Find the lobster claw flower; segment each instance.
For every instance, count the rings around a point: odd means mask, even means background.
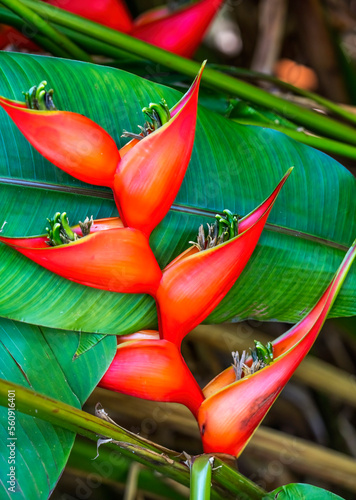
[[[72,0],[65,2],[58,2],[58,0],[47,0],[48,3],[57,7],[62,8],[61,3],[65,10],[113,29],[125,33],[129,33],[133,27],[133,22],[129,11],[124,1],[122,0]]]
[[[239,456],[256,429],[287,382],[310,349],[320,331],[329,311],[356,256],[356,240],[344,259],[333,280],[318,302],[306,317],[278,339],[272,342],[273,356],[273,361],[262,369],[251,374],[246,375],[236,381],[235,369],[231,367],[214,379],[203,391],[206,398],[199,409],[198,420],[205,452],[220,452]],[[251,358],[245,364],[251,366]]]
[[[12,119],[34,148],[41,153],[44,157],[69,174],[82,181],[92,184],[110,187],[115,172],[120,159],[120,154],[114,141],[108,133],[93,121],[82,115],[76,113],[63,111],[40,111],[20,106],[18,102],[0,97],[0,104]]]
[[[173,117],[160,128],[140,141],[123,156],[118,166],[115,176],[113,189],[116,202],[120,215],[126,226],[137,228],[149,235],[153,229],[164,217],[175,199],[184,177],[189,163],[194,142],[199,86],[205,64],[204,62],[191,88],[182,99],[181,104],[173,108]]]
[[[151,10],[143,14],[134,21],[134,26],[131,34],[135,37],[142,40],[184,57],[190,57],[194,54],[214,17],[222,4],[224,0],[198,0],[192,4],[185,6],[173,11],[166,7]]]
[[[219,245],[200,252],[192,247],[179,256],[164,269],[162,279],[156,297],[160,332],[163,338],[175,343],[179,347],[185,335],[203,321],[225,296],[240,275],[248,261],[258,241],[272,207],[282,187],[290,174],[291,168],[283,178],[269,198],[246,218],[243,223],[244,231],[237,236]]]
[[[12,247],[24,255],[45,268],[69,280],[88,286],[109,291],[124,293],[147,293],[155,296],[162,273],[145,236],[139,231],[135,229],[122,227],[120,219],[105,219],[98,221],[94,221],[93,230],[87,235],[69,243],[56,246],[48,246],[48,238],[44,236],[31,238],[11,238],[0,236],[0,241]],[[73,228],[73,233],[80,234],[79,228]]]
[[[204,63],[190,90],[172,110],[172,115],[164,124],[141,139],[131,141],[122,149],[122,159],[114,141],[107,132],[94,122],[79,114],[58,110],[42,111],[27,108],[15,101],[0,97],[0,104],[13,120],[32,145],[46,158],[64,171],[85,182],[112,188],[120,214],[125,226],[136,228],[149,235],[155,226],[164,218],[179,190],[189,163],[194,141],[199,86]]]
[[[177,347],[169,341],[158,339],[158,333],[154,338],[154,331],[149,334],[128,336],[134,339],[119,344],[114,359],[99,384],[102,387],[129,395],[155,401],[181,403],[188,407],[195,416],[204,398],[202,392],[186,364]]]

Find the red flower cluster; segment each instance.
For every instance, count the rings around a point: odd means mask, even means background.
[[[150,400],[178,402],[187,406],[198,420],[205,452],[220,452],[239,455],[268,410],[315,340],[356,254],[356,243],[351,248],[329,287],[309,314],[287,333],[266,347],[258,343],[249,357],[235,355],[235,364],[217,377],[204,389],[200,389],[180,353],[180,345],[185,335],[206,318],[226,295],[245,267],[258,241],[273,205],[292,169],[286,173],[273,192],[261,205],[240,221],[226,209],[207,235],[201,227],[197,243],[161,270],[149,245],[150,233],[167,213],[180,187],[189,163],[194,141],[199,86],[204,64],[192,87],[177,105],[169,111],[164,103],[144,109],[150,119],[142,129],[142,133],[119,151],[110,136],[94,122],[78,114],[46,109],[54,107],[50,95],[42,85],[33,88],[25,97],[28,106],[0,97],[0,103],[35,148],[58,167],[83,181],[112,188],[121,218],[84,222],[78,227],[70,228],[65,214],[58,213],[49,223],[48,236],[29,238],[9,238],[1,236],[0,240],[49,270],[84,285],[116,292],[152,294],[156,301],[160,331],[146,331],[120,338],[115,358],[99,384],[103,387]]]
[[[129,34],[139,39],[185,57],[192,57],[214,17],[222,4],[224,0],[198,0],[194,3],[175,9],[168,7],[157,8],[146,12],[133,21],[125,2],[120,0],[46,0],[47,3],[101,24],[118,31]],[[6,27],[0,33],[0,40],[1,48],[12,41],[18,45],[36,49],[35,45],[27,40],[23,35],[12,28]]]

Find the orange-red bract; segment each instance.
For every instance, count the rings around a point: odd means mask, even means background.
[[[35,246],[31,247],[31,238],[12,238],[0,237],[0,241],[12,247],[32,260],[49,270],[67,279],[84,285],[109,291],[125,293],[147,293],[154,296],[162,274],[146,238],[141,232],[135,229],[121,227],[94,232],[72,243],[59,246],[42,248],[38,244],[38,240],[34,241]]]
[[[168,211],[180,187],[189,163],[194,141],[199,85],[205,62],[191,88],[173,108],[172,119],[140,141],[133,139],[119,151],[115,143],[108,133],[93,121],[79,114],[63,111],[40,111],[27,109],[19,102],[0,97],[0,104],[34,147],[50,161],[63,170],[84,182],[111,187],[114,191],[115,199],[122,219],[125,226],[139,229],[148,236],[156,225],[162,220]]]
[[[204,398],[202,392],[184,361],[177,347],[170,342],[158,339],[150,340],[145,339],[128,341],[119,344],[113,361],[99,384],[102,387],[133,396],[156,401],[176,402],[183,404],[189,408],[195,416]]]
[[[65,2],[56,0],[47,0],[48,3],[106,26],[120,32],[127,33],[142,40],[184,57],[191,57],[198,47],[209,26],[224,0],[198,0],[192,4],[173,10],[168,7],[155,8],[144,13],[135,20],[133,20],[125,2],[120,0],[69,0]],[[38,46],[18,31],[11,27],[4,27],[0,42],[0,49],[9,43],[13,43],[19,47],[26,47],[32,51],[41,50]]]
[[[126,226],[134,227],[149,235],[153,229],[166,215],[177,194],[182,182],[189,163],[194,141],[199,86],[204,64],[193,84],[192,89],[188,91],[188,98],[183,97],[184,105],[175,113],[173,118],[157,130],[140,141],[124,155],[119,164],[115,175],[113,189],[116,202],[120,215]]]
[[[206,318],[227,293],[233,285],[247,263],[257,243],[274,202],[278,194],[290,173],[291,168],[280,182],[270,197],[257,209],[259,216],[256,221],[253,215],[249,216],[251,223],[244,232],[222,244],[210,249],[198,252],[191,248],[180,256],[163,271],[163,276],[157,292],[157,304],[160,333],[162,337],[175,343],[179,347],[184,336]]]
[[[124,1],[122,0],[66,0],[62,1],[54,0],[46,0],[46,2],[52,5],[63,9],[67,11],[98,23],[121,32],[127,33],[131,31],[133,26],[133,22],[129,11]]]
[[[306,317],[280,338],[274,341],[274,359],[272,363],[256,373],[244,377],[240,380],[234,382],[234,371],[231,367],[213,380],[203,392],[207,398],[202,404],[198,413],[198,420],[205,452],[220,452],[238,456],[242,451],[277,397],[295,370],[311,348],[321,328],[356,255],[356,243],[355,241],[342,263],[333,280],[316,305]]]
[[[114,141],[104,129],[85,116],[75,113],[63,111],[40,111],[27,109],[19,106],[19,103],[13,103],[9,100],[1,97],[0,104],[12,119],[31,144],[47,159],[66,172],[80,180],[94,185],[111,186],[114,173],[120,160],[120,154]]]
[[[199,0],[194,3],[183,7],[172,12],[166,7],[150,11],[140,16],[134,23],[134,27],[131,34],[137,38],[184,57],[190,57],[194,54],[210,24],[223,2],[223,0]]]

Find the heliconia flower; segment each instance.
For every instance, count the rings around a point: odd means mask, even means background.
[[[146,12],[133,21],[124,1],[120,0],[72,0],[60,6],[57,0],[47,0],[48,3],[121,32],[125,33],[169,51],[185,57],[191,57],[199,46],[209,26],[224,0],[199,0],[192,4],[173,10],[168,7],[156,8]],[[12,41],[19,47],[25,47],[35,51],[41,49],[18,31],[11,27],[4,27],[3,35],[0,39],[0,49]]]
[[[246,445],[256,429],[283,388],[312,346],[325,321],[329,311],[356,256],[356,240],[346,255],[333,280],[318,302],[306,317],[278,339],[272,342],[273,360],[266,366],[252,374],[246,375],[236,381],[235,368],[231,367],[213,380],[203,391],[206,398],[199,409],[198,420],[205,452],[220,452],[238,456]],[[251,359],[245,363],[251,366]]]
[[[124,33],[128,33],[132,30],[133,22],[132,18],[127,6],[123,0],[72,0],[65,2],[58,2],[58,0],[46,0],[46,2],[57,7],[62,8],[67,11],[96,22],[108,27]]]
[[[73,236],[73,241],[64,244],[59,240],[58,246],[48,246],[48,237],[44,236],[29,238],[11,238],[0,236],[0,241],[12,247],[35,262],[49,270],[67,279],[84,285],[109,291],[124,293],[147,293],[155,296],[162,275],[161,271],[145,236],[138,230],[130,228],[124,228],[119,218],[94,221],[90,233],[80,238]],[[80,236],[80,228],[74,227],[72,232]],[[60,234],[56,237],[61,238]]]
[[[199,0],[194,3],[173,11],[166,7],[151,10],[143,14],[134,21],[134,27],[131,33],[132,36],[182,56],[187,57],[191,57],[195,52],[214,17],[222,4],[224,0]]]
[[[202,392],[186,364],[177,347],[170,342],[157,338],[158,334],[151,334],[151,339],[147,339],[141,332],[136,340],[127,341],[118,345],[116,354],[109,368],[99,383],[101,387],[129,395],[155,401],[180,403],[188,407],[195,416],[204,398]]]
[[[176,105],[173,110],[173,117],[160,128],[140,141],[120,160],[115,176],[113,190],[120,215],[126,226],[137,228],[149,235],[155,226],[163,219],[173,202],[178,192],[186,172],[189,163],[194,142],[199,85],[205,64],[204,62],[189,92],[182,98],[183,106]]]
[[[55,165],[79,180],[96,185],[111,187],[113,177],[120,159],[120,154],[114,141],[108,133],[93,121],[77,113],[62,111],[39,111],[19,106],[18,102],[13,102],[0,96],[0,104],[9,115],[34,148]]]
[[[245,267],[258,241],[272,207],[277,196],[288,177],[292,169],[290,169],[267,200],[247,217],[243,225],[245,231],[217,246],[201,251],[191,248],[179,256],[164,269],[162,279],[156,297],[160,333],[162,337],[180,346],[183,337],[205,319],[224,297],[233,285]]]
[[[125,226],[136,228],[149,235],[154,227],[164,218],[179,190],[189,163],[194,141],[199,87],[204,63],[190,90],[172,110],[172,118],[162,105],[153,105],[143,110],[159,120],[159,106],[162,106],[162,113],[166,113],[166,123],[150,133],[145,129],[146,136],[132,141],[122,149],[122,158],[113,140],[107,132],[91,120],[79,114],[63,111],[42,111],[25,108],[15,101],[0,97],[0,104],[10,116],[31,144],[46,158],[64,171],[85,182],[113,188],[118,209]],[[47,102],[49,91],[40,97]],[[28,102],[38,103],[37,94],[32,101],[29,97]],[[43,89],[43,83],[33,89]]]

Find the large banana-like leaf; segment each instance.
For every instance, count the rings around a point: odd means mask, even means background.
[[[347,248],[356,236],[356,182],[354,177],[336,161],[273,130],[239,125],[203,109],[199,111],[195,145],[188,171],[172,210],[152,234],[151,243],[160,264],[164,265],[182,251],[195,236],[198,226],[226,207],[243,216],[266,198],[289,167],[294,165],[295,169],[279,197],[269,219],[269,223],[249,264],[235,286],[207,320],[211,322],[250,318],[295,322],[315,303],[340,263]],[[1,275],[0,316],[52,327],[103,333],[125,333],[145,326],[152,327],[157,320],[153,300],[146,296],[123,295],[91,289],[65,280],[39,267],[11,249],[0,245],[0,267]],[[2,53],[0,57],[0,94],[21,100],[21,92],[45,78],[54,89],[57,107],[82,113],[96,121],[108,131],[120,146],[124,140],[120,138],[123,129],[136,131],[144,119],[140,108],[164,97],[171,106],[180,98],[178,92],[116,69],[32,55]],[[98,218],[117,214],[110,190],[80,183],[53,166],[34,150],[1,109],[0,114],[0,215],[7,223],[4,229],[5,236],[43,234],[47,218],[57,211],[67,211],[72,224],[88,215]],[[332,316],[346,316],[356,314],[355,288],[356,269],[354,265],[332,310]]]
[[[77,359],[72,359],[78,345],[79,334],[35,326],[0,318],[0,378],[20,384],[46,395],[80,408],[99,381],[114,356],[116,345],[116,338],[112,336],[107,337]],[[43,420],[18,412],[13,413],[16,402],[16,391],[9,393],[9,407],[0,407],[0,498],[12,498],[24,500],[47,498],[56,484],[69,455],[75,437],[75,433],[53,425]],[[17,479],[15,483],[11,483],[13,476]]]

